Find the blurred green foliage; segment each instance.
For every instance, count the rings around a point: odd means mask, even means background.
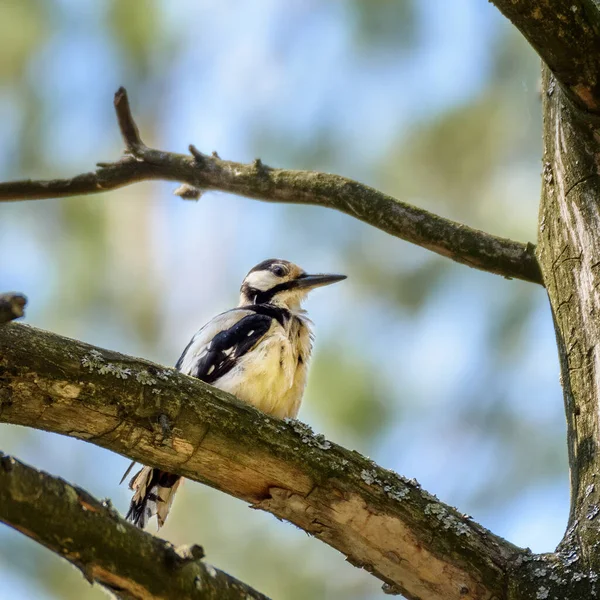
[[[419,22],[416,13],[416,8],[411,0],[374,0],[370,2],[363,0],[353,0],[346,3],[347,16],[349,28],[356,40],[356,50],[358,54],[376,50],[389,56],[391,52],[401,49],[410,49],[416,43]]]
[[[153,76],[151,59],[154,54],[154,49],[158,47],[162,50],[161,43],[165,31],[161,30],[160,17],[160,7],[158,2],[153,0],[145,0],[136,3],[111,0],[108,12],[108,25],[111,35],[111,39],[125,60],[131,64],[135,72],[143,79]]]
[[[8,1],[0,3],[0,38],[2,42],[2,51],[0,55],[0,81],[18,83],[32,56],[42,46],[48,35],[49,31],[47,4],[40,0],[22,0],[20,1]]]

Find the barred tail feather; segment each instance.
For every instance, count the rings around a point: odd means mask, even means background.
[[[151,517],[157,515],[158,528],[163,526],[169,512],[175,494],[182,480],[180,476],[153,468],[145,466],[132,478],[129,484],[129,488],[134,491],[130,506],[125,518],[140,528],[144,528]]]

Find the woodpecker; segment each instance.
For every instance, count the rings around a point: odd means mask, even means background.
[[[346,279],[345,275],[329,274],[309,275],[297,265],[282,259],[269,259],[258,264],[250,271],[242,282],[238,307],[217,315],[196,333],[177,362],[176,369],[185,374],[202,380],[234,395],[265,413],[281,418],[295,418],[299,410],[306,383],[307,369],[313,343],[312,324],[301,304],[311,290]],[[176,491],[181,482],[181,477],[155,468],[144,466],[130,481],[129,486],[134,492],[126,518],[141,528],[156,514],[159,529],[166,520]],[[121,480],[125,479],[132,467],[133,462]]]

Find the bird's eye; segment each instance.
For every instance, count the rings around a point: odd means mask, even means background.
[[[282,266],[278,265],[276,265],[272,267],[272,271],[275,275],[279,277],[283,277],[285,274],[285,270]]]

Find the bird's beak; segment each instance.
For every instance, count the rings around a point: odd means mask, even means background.
[[[294,283],[293,287],[298,288],[311,289],[332,284],[346,279],[346,275],[332,274],[314,274],[312,275],[302,275],[292,283]]]

